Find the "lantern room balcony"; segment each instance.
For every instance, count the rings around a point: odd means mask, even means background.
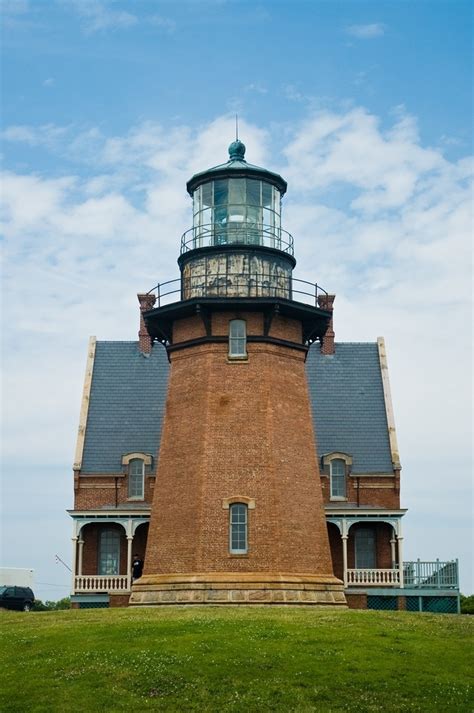
[[[188,300],[196,297],[203,298],[229,298],[233,297],[248,298],[283,298],[317,307],[320,295],[327,295],[326,291],[316,283],[292,277],[294,276],[259,273],[243,275],[242,273],[225,271],[217,273],[206,273],[202,275],[190,275],[160,283],[148,292],[156,297],[155,307],[159,307],[182,300]]]

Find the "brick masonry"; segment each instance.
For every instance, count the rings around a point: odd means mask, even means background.
[[[311,573],[340,588],[334,577],[325,520],[304,363],[305,353],[282,345],[253,342],[247,344],[248,360],[229,361],[227,343],[208,343],[170,353],[171,367],[157,477],[160,487],[155,490],[145,564],[145,576],[187,573]],[[255,500],[255,509],[249,509],[249,552],[244,556],[229,555],[229,510],[223,507],[223,499],[242,496]],[[248,335],[262,335],[263,315],[256,313],[226,313],[215,313],[212,322],[213,334],[228,334],[228,321],[234,318],[246,318]],[[173,344],[205,335],[204,324],[197,316],[176,322],[173,332]],[[269,336],[301,339],[301,325],[294,320],[275,318]]]

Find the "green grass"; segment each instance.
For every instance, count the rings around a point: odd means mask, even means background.
[[[385,712],[418,711],[424,713],[471,712],[474,707],[470,685],[473,619],[467,616],[416,614],[397,612],[314,610],[310,608],[174,608],[116,609],[22,613],[0,611],[2,651],[0,710],[12,712],[41,711],[82,712],[148,710],[173,711],[259,711]]]

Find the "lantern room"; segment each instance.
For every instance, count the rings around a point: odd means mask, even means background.
[[[281,228],[281,200],[288,186],[280,175],[248,163],[245,159],[245,146],[239,139],[229,145],[229,161],[193,176],[187,184],[187,190],[193,201],[193,227],[183,235],[179,260],[182,276],[182,299],[203,296],[274,296],[289,297],[291,293],[291,274],[294,264],[292,236]]]

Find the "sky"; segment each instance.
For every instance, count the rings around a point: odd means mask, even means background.
[[[36,597],[57,600],[70,592],[70,573],[54,556],[70,565],[72,524],[65,510],[73,506],[72,467],[89,335],[105,340],[134,340],[138,329],[137,294],[176,276],[180,235],[192,225],[191,203],[184,186],[191,174],[225,161],[237,114],[248,161],[281,173],[288,182],[281,225],[295,237],[296,277],[313,280],[335,295],[336,341],[372,341],[385,336],[401,461],[405,560],[460,559],[462,591],[472,593],[472,316],[471,312],[472,156],[472,3],[453,0],[343,1],[147,0],[2,0],[2,190],[1,227],[4,243],[2,318],[3,412],[1,566],[34,568]]]

